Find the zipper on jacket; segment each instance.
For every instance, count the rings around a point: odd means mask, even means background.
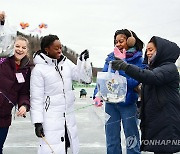
[[[61,73],[58,67],[57,60],[55,63],[55,68],[56,70],[59,74],[62,80],[63,86],[63,92],[65,100],[66,100],[64,88],[64,81]],[[61,72],[63,68],[61,65]],[[65,110],[66,108],[66,103],[65,105]],[[65,118],[65,114],[64,112],[64,116]]]
[[[47,96],[45,102],[45,107],[46,113],[50,105],[50,98],[51,97]]]
[[[55,64],[55,68],[56,70],[59,74],[62,80],[64,86],[64,81],[61,73],[59,69],[57,64]],[[63,92],[65,96],[65,92],[63,87]],[[62,67],[61,65],[61,69],[62,71]]]

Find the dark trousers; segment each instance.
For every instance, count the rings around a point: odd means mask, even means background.
[[[5,128],[0,128],[0,154],[2,154],[3,148],[4,143],[6,139],[9,127]]]

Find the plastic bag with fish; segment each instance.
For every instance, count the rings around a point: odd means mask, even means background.
[[[15,39],[17,35],[17,31],[15,27],[9,25],[7,21],[6,20],[5,25],[0,25],[0,57],[9,57],[13,55],[14,53],[14,51],[13,51]]]
[[[111,62],[109,63],[108,72],[98,72],[97,75],[97,82],[98,94],[102,99],[108,103],[116,103],[125,102],[125,99],[127,91],[127,82],[126,78],[118,74],[120,73],[117,71],[114,73],[111,72]]]

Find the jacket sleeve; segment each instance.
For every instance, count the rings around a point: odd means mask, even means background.
[[[89,60],[87,58],[86,62],[85,60],[80,61],[78,57],[77,61],[77,65],[71,64],[73,65],[72,68],[72,79],[79,82],[90,83],[92,82],[92,67]]]
[[[18,109],[19,108],[23,105],[26,105],[27,107],[27,111],[29,111],[30,107],[30,73],[31,75],[30,71],[31,72],[29,68],[26,76],[25,82],[23,86],[19,92]]]
[[[40,69],[38,69],[38,65],[37,67],[36,65],[32,71],[30,81],[30,92],[31,98],[30,96],[30,101],[31,109],[30,107],[31,120],[33,124],[36,123],[43,123],[43,108],[44,92],[44,80],[42,75],[40,71]]]
[[[134,91],[134,87],[135,88],[141,83],[138,81],[134,78],[133,78],[125,72],[124,71],[120,71],[120,75],[124,76],[125,78],[126,76],[127,82],[127,86],[128,90],[133,91]],[[141,62],[143,62],[142,56],[141,58],[138,58],[135,63],[136,63],[135,67],[136,66],[143,69],[147,66]]]
[[[160,67],[155,68],[152,70],[148,70],[142,69],[134,65],[129,65],[126,71],[126,75],[127,74],[133,78],[145,84],[151,85],[155,85],[159,86],[170,82],[174,79],[174,75],[177,75],[173,72],[178,70],[177,69],[175,65],[175,64],[171,63],[173,64],[165,65],[164,65]]]
[[[141,83],[139,81],[134,78],[133,78],[126,73],[127,72],[121,71],[122,76],[125,76],[127,80],[127,87],[129,90],[133,90],[134,92],[134,88],[135,88]],[[136,65],[134,65],[140,68],[144,69],[146,65],[141,62],[143,61],[142,57],[136,60],[139,60],[137,61],[136,61]]]
[[[139,85],[139,82],[130,76],[128,76],[128,74],[123,71],[120,71],[120,75],[124,76],[125,78],[126,76],[127,84],[127,88],[130,89],[135,90],[133,89]]]

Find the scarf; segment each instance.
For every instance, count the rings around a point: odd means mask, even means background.
[[[137,51],[136,48],[132,47],[133,48],[129,48],[126,52],[126,58],[130,58],[134,56],[134,55]]]

